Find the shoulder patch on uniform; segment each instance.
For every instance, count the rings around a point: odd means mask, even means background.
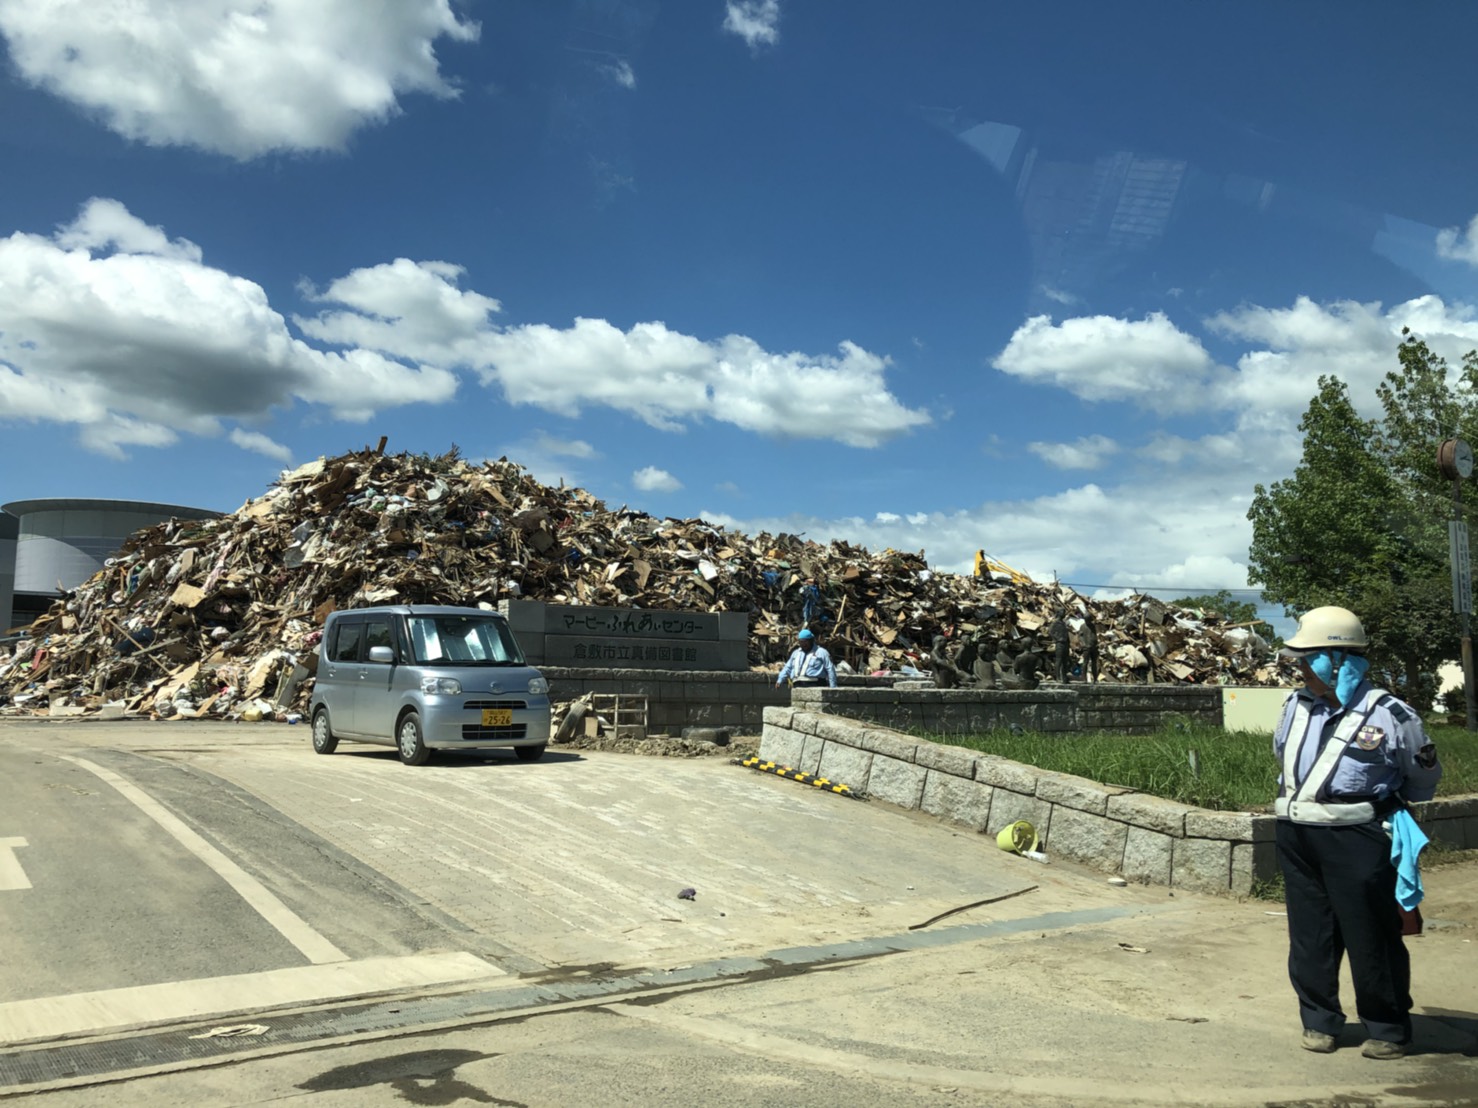
[[[1413,721],[1415,717],[1411,710],[1400,701],[1393,698],[1384,705],[1395,720],[1401,723],[1408,723]]]

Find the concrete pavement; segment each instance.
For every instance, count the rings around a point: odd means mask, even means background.
[[[857,1104],[1478,1104],[1478,864],[1436,867],[1427,873],[1429,934],[1411,941],[1418,1015],[1416,1053],[1395,1064],[1361,1059],[1356,1029],[1330,1057],[1300,1051],[1280,906],[1106,885],[1102,876],[1059,863],[1041,867],[915,814],[844,800],[713,761],[676,762],[608,755],[527,767],[511,762],[411,770],[377,756],[307,756],[302,728],[90,727],[0,729],[8,763],[18,749],[85,751],[164,797],[351,953],[363,939],[334,929],[334,919],[374,903],[445,922],[440,939],[497,940],[511,974],[489,992],[381,1001],[356,1018],[349,1007],[239,1014],[264,1029],[248,1050],[194,1058],[193,1069],[43,1095],[43,1105],[230,1105],[310,1098],[317,1104]],[[308,848],[367,884],[312,911],[300,851]],[[910,930],[942,908],[1034,886],[1034,890]],[[212,1029],[198,1022],[150,1038],[163,1052]],[[145,1039],[123,1034],[79,1046],[121,1052]],[[220,819],[223,806],[257,813],[237,823]],[[329,1038],[302,1029],[315,1019],[340,1031]],[[671,897],[682,884],[700,890],[692,903]]]
[[[1186,905],[1126,918],[1041,931],[1016,926],[999,936],[729,984],[651,991],[647,995],[512,1012],[480,1025],[348,1039],[328,1049],[274,1054],[270,1044],[250,1063],[178,1072],[107,1087],[55,1092],[37,1103],[72,1108],[102,1102],[122,1106],[252,1105],[309,1099],[317,1107],[468,1102],[513,1105],[853,1105],[858,1104],[1315,1106],[1471,1105],[1478,1102],[1478,1017],[1474,1013],[1472,928],[1452,924],[1413,942],[1418,1005],[1416,1053],[1397,1063],[1361,1058],[1355,1031],[1334,1055],[1312,1055],[1298,1048],[1296,1018],[1282,966],[1283,922],[1258,903],[1231,905],[1188,897]],[[1019,909],[1059,906],[1081,879],[1055,876],[1036,892],[970,915],[1025,925],[1048,914],[1022,915]],[[1433,871],[1433,907],[1478,889],[1478,867]]]

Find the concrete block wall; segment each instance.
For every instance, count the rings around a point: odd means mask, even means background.
[[[736,734],[755,735],[761,733],[763,708],[789,704],[790,690],[775,687],[774,674],[714,671],[696,673],[679,671],[600,669],[542,666],[540,670],[550,683],[552,700],[567,701],[589,693],[648,697],[648,733],[678,735],[686,727],[728,727]]]
[[[684,727],[730,727],[735,734],[756,735],[762,731],[765,706],[792,706],[872,722],[898,730],[924,730],[936,733],[966,733],[1016,725],[1027,730],[1055,732],[1095,729],[1147,732],[1158,728],[1166,714],[1182,715],[1215,724],[1220,720],[1221,693],[1214,687],[1159,687],[1136,685],[1058,686],[1031,690],[937,690],[906,681],[900,688],[891,678],[842,676],[838,688],[777,689],[771,673],[542,666],[541,671],[550,680],[552,697],[563,702],[588,693],[645,696],[649,702],[649,731],[653,734],[679,734]]]
[[[795,689],[790,702],[800,708],[879,724],[899,731],[921,731],[938,734],[964,734],[1014,726],[1037,732],[1108,731],[1147,733],[1157,730],[1169,714],[1218,727],[1222,721],[1222,692],[1218,686],[1156,686],[1106,684],[1074,685],[1042,686],[1035,690],[940,689],[912,687]]]
[[[919,740],[874,723],[790,707],[765,708],[760,757],[844,784],[874,799],[917,810],[991,836],[1022,818],[1034,824],[1046,852],[1134,881],[1212,893],[1249,894],[1255,881],[1270,880],[1278,871],[1274,852],[1275,818],[1271,815],[1203,810],[1124,788],[1048,771],[966,749]],[[1477,796],[1432,801],[1412,808],[1429,836],[1461,847],[1478,848],[1478,800]]]
[[[1478,850],[1478,795],[1462,797],[1445,798],[1412,805],[1413,814],[1429,838],[1459,849]]]

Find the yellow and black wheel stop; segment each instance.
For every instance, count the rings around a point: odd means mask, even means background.
[[[742,766],[770,773],[840,795],[860,800],[861,796],[848,786],[770,761],[764,761],[757,757],[752,757],[739,762]]]

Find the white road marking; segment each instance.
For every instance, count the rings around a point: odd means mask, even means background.
[[[14,853],[15,848],[28,846],[27,839],[18,837],[0,838],[0,891],[30,889],[32,885]]]
[[[501,969],[469,953],[450,953],[384,957],[337,963],[0,1003],[0,1044],[12,1044],[149,1024],[171,1023],[205,1017],[450,984],[505,975]]]
[[[147,794],[118,774],[80,758],[60,755],[91,772],[112,786],[221,877],[256,911],[313,963],[318,964],[347,961],[348,956],[294,913],[258,881]]]

